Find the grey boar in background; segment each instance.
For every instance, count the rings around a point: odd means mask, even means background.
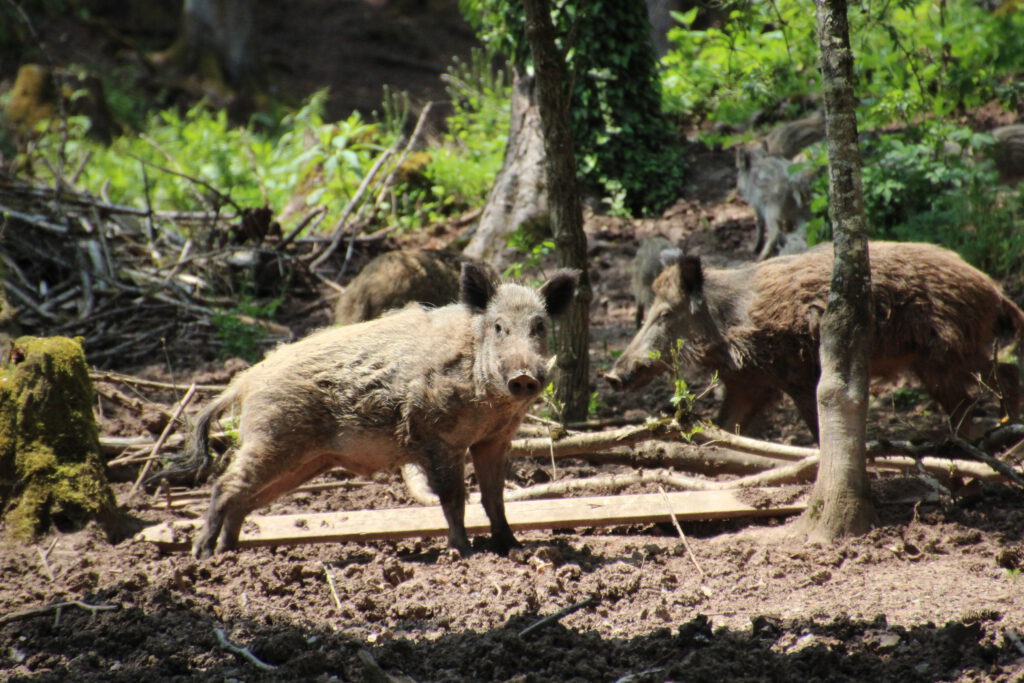
[[[991,132],[995,140],[993,152],[994,160],[1002,182],[1010,184],[1014,184],[1024,179],[1024,124],[1014,124],[995,128]]]
[[[682,366],[717,372],[726,393],[716,421],[723,428],[749,432],[764,408],[781,394],[789,394],[814,437],[818,436],[816,388],[819,377],[819,320],[826,307],[833,266],[833,245],[825,244],[799,255],[778,257],[736,269],[704,269],[698,256],[683,256],[658,276],[653,287],[655,298],[644,325],[605,378],[618,390],[640,387],[658,374],[670,370],[669,355],[676,339],[682,339]],[[1016,418],[1020,407],[1019,368],[996,360],[996,340],[1007,334],[1016,338],[1019,354],[1024,333],[1024,314],[989,277],[966,263],[956,253],[926,243],[871,242],[869,247],[875,324],[870,355],[870,374],[887,377],[909,370],[948,414],[954,428],[966,434],[971,417],[970,389],[977,385],[976,373],[1000,394],[1006,414]]]
[[[461,266],[460,303],[432,310],[412,306],[370,322],[327,328],[297,342],[277,348],[261,362],[240,374],[199,416],[190,446],[190,463],[197,468],[210,462],[208,434],[212,419],[232,405],[239,404],[239,448],[214,484],[205,524],[192,549],[199,558],[236,547],[244,517],[315,476],[338,466],[361,476],[410,462],[421,465],[434,492],[438,495],[449,527],[448,544],[464,555],[471,552],[464,523],[466,454],[471,455],[496,548],[500,553],[518,545],[504,516],[505,453],[526,411],[546,383],[548,318],[564,312],[574,296],[579,271],[559,270],[538,291],[513,283],[496,284],[483,269],[468,263]]]
[[[763,147],[747,148],[739,146],[736,153],[738,175],[737,186],[740,194],[754,210],[756,219],[756,239],[754,251],[760,261],[774,254],[778,248],[785,245],[787,234],[797,232],[809,219],[809,197],[810,191],[808,178],[802,172],[791,176],[789,172],[790,162],[784,158],[768,154]]]
[[[635,318],[636,327],[639,328],[642,324],[645,312],[649,307],[654,297],[651,287],[654,281],[665,265],[664,257],[673,259],[681,253],[669,240],[659,236],[655,236],[642,242],[634,260],[632,278],[632,288],[637,308]]]
[[[776,127],[765,136],[764,141],[765,148],[768,154],[793,160],[803,149],[825,139],[825,123],[823,117],[819,112],[805,118],[782,124]]]
[[[398,250],[384,253],[372,259],[348,285],[335,304],[334,323],[345,325],[375,319],[388,310],[401,308],[410,303],[418,303],[433,306],[443,306],[458,300],[461,263],[471,261],[495,278],[497,274],[487,265],[454,252],[442,250]]]

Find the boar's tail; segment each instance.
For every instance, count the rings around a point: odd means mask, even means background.
[[[145,486],[160,480],[166,480],[172,484],[198,485],[204,482],[211,472],[213,463],[209,446],[209,432],[212,421],[237,399],[238,389],[233,384],[199,413],[196,419],[194,430],[186,452],[178,457],[177,462],[150,476],[144,482]]]

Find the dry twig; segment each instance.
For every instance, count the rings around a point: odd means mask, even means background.
[[[170,433],[176,425],[177,421],[184,409],[189,403],[197,392],[194,383],[178,404],[171,418],[168,422],[160,436],[150,452],[150,456],[146,461],[139,474],[128,495],[131,496],[135,493],[143,481],[145,480],[154,458]]]
[[[0,625],[54,611],[58,620],[61,610],[68,607],[77,607],[89,611],[93,616],[98,612],[119,609],[119,605],[92,605],[81,601],[73,600],[56,603],[41,607],[33,608],[0,616]]]
[[[658,488],[664,499],[673,524],[691,560],[694,564],[703,581],[706,577],[706,575],[693,552],[673,510],[667,494],[660,485]]]
[[[598,603],[600,601],[592,596],[584,600],[576,603],[544,617],[536,621],[520,631],[519,636],[524,637],[529,634],[552,623],[554,623],[569,615]]]
[[[257,657],[247,648],[235,645],[228,640],[222,628],[215,627],[214,632],[220,647],[225,650],[237,655],[241,657],[261,670],[268,671],[276,670],[276,666],[264,662]]]

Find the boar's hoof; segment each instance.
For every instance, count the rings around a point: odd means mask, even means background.
[[[509,556],[510,551],[521,549],[523,546],[518,540],[511,536],[506,538],[495,536],[492,539],[492,544],[495,553],[503,557]]]
[[[540,382],[530,375],[524,373],[510,379],[507,384],[510,394],[517,398],[530,398],[536,396],[540,391]]]

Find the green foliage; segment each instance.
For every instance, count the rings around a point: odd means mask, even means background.
[[[678,197],[685,169],[669,120],[661,112],[659,82],[644,3],[615,0],[589,0],[585,2],[564,2],[553,8],[552,15],[560,48],[565,56],[572,88],[571,115],[579,177],[600,192],[615,213],[656,213]],[[524,68],[530,63],[524,32],[524,15],[520,4],[501,0],[462,0],[460,7],[477,30],[481,40],[493,50],[505,52]]]
[[[733,123],[746,122],[758,109],[774,109],[778,102],[794,95],[817,90],[817,45],[815,37],[815,14],[808,5],[791,0],[776,2],[748,2],[730,11],[725,26],[693,29],[697,8],[685,13],[673,13],[680,26],[670,31],[669,38],[676,46],[663,58],[662,84],[665,107],[670,112],[708,118],[712,120]]]
[[[911,410],[922,402],[924,396],[921,391],[913,387],[907,386],[902,386],[893,391],[891,398],[893,406],[896,410],[903,411]]]
[[[467,64],[455,59],[444,78],[454,111],[447,119],[447,130],[440,146],[431,150],[431,160],[425,172],[432,184],[431,192],[441,206],[452,206],[462,209],[484,203],[503,162],[509,123],[510,89],[506,71],[492,68],[483,51],[475,50]]]
[[[528,231],[521,229],[511,233],[507,245],[518,253],[526,255],[525,261],[517,261],[512,263],[506,268],[504,276],[518,280],[522,278],[525,270],[538,270],[546,257],[554,251],[555,247],[554,241],[550,239],[538,239]]]
[[[66,145],[58,134],[45,135],[22,159],[22,167],[33,169],[40,178],[52,179],[52,168],[70,174],[70,169],[82,167],[79,186],[98,195],[104,190],[112,202],[145,207],[146,196],[153,206],[168,210],[205,210],[222,204],[213,189],[241,207],[269,205],[277,213],[299,192],[306,190],[305,204],[329,206],[327,224],[341,212],[387,139],[382,136],[378,127],[363,121],[357,112],[336,124],[323,121],[324,90],[313,95],[303,107],[277,121],[271,130],[253,125],[232,127],[225,111],[211,111],[201,104],[183,113],[168,109],[151,115],[143,132],[120,136],[108,147],[84,137],[89,122],[81,117],[71,117]]]
[[[1024,11],[996,13],[968,0],[955,0],[937,5],[929,0],[892,2],[869,0],[850,13],[852,47],[855,55],[855,88],[862,99],[861,122],[873,126],[897,120],[909,123],[916,115],[942,115],[975,107],[996,97],[1008,105],[1020,97],[1024,88],[1013,76],[1024,64]],[[757,110],[774,111],[782,119],[799,113],[779,108],[779,103],[791,103],[820,93],[815,12],[800,0],[751,0],[731,9],[723,26],[695,29],[696,11],[675,14],[680,25],[668,34],[675,47],[663,60],[663,91],[667,110],[734,124],[746,123]]]
[[[228,311],[222,312],[212,316],[211,321],[215,329],[215,337],[221,342],[220,353],[221,357],[240,357],[252,363],[259,361],[261,356],[260,346],[266,336],[264,328],[249,320],[272,319],[282,301],[281,297],[261,305],[251,301],[243,301]]]
[[[867,222],[873,238],[935,242],[956,250],[976,266],[1000,278],[1017,273],[1024,250],[1024,239],[1018,228],[1024,210],[1024,191],[999,187],[990,158],[992,139],[948,120],[996,99],[1012,109],[1024,102],[1024,10],[992,11],[968,0],[952,0],[938,4],[925,0],[865,1],[850,16],[860,131],[886,131],[865,134],[862,139],[864,193]],[[746,124],[758,111],[779,119],[792,119],[803,112],[791,104],[821,98],[815,14],[807,4],[795,0],[751,1],[733,7],[722,25],[698,30],[696,11],[675,15],[680,25],[669,34],[675,48],[663,59],[663,91],[667,110],[729,124]],[[826,173],[814,179],[808,239],[811,244],[830,236]],[[824,167],[828,161],[824,147],[809,150],[811,167]]]

